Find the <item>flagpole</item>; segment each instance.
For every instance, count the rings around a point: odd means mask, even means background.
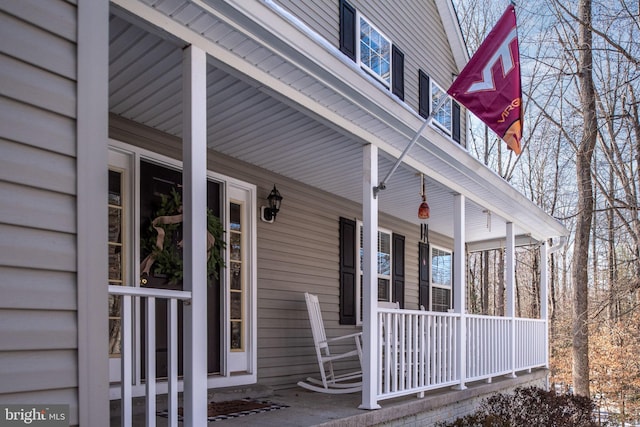
[[[373,195],[375,199],[380,190],[386,190],[386,184],[390,177],[397,169],[409,151],[417,141],[419,137],[427,126],[432,122],[435,114],[442,108],[449,97],[445,94],[443,94],[434,108],[422,124],[412,139],[398,158],[391,169],[384,178],[378,185],[373,187]]]

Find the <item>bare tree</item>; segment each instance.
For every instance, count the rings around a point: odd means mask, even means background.
[[[493,134],[486,135],[482,126],[472,128],[468,149],[550,214],[562,220],[572,233],[565,248],[552,257],[550,264],[550,295],[552,354],[552,372],[562,372],[560,382],[572,383],[576,393],[589,395],[590,378],[594,387],[602,377],[602,362],[589,361],[603,352],[589,345],[589,337],[598,337],[598,346],[608,337],[604,325],[616,323],[627,328],[640,313],[640,94],[640,11],[637,0],[581,0],[574,2],[559,0],[517,1],[518,26],[525,116],[523,153],[517,158],[507,153]],[[509,0],[454,0],[465,34],[472,54]],[[495,250],[488,267],[481,257],[476,263],[476,276],[480,283],[478,308],[485,305],[484,297],[488,294],[496,315],[502,311],[501,256]],[[518,276],[522,311],[535,313],[536,293],[535,280],[536,259],[524,257],[531,262],[532,276]],[[620,351],[638,352],[637,341],[626,340]],[[492,284],[488,293],[485,284],[486,270],[490,271]],[[629,399],[612,403],[618,407],[629,404]],[[573,367],[566,363],[567,357],[573,358]]]
[[[591,175],[592,158],[597,140],[598,126],[596,112],[596,100],[593,79],[593,67],[591,17],[591,0],[580,0],[578,8],[578,78],[580,85],[580,104],[583,116],[583,130],[576,154],[576,178],[578,193],[578,208],[575,235],[573,268],[572,275],[574,287],[573,300],[573,383],[576,394],[590,397],[589,382],[589,332],[588,323],[589,279],[588,274],[589,244],[594,207],[593,186]]]

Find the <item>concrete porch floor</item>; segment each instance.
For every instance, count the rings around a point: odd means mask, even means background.
[[[312,392],[298,387],[273,391],[264,388],[252,397],[288,406],[287,408],[220,421],[210,422],[210,426],[232,427],[237,426],[286,427],[319,426],[326,427],[349,426],[429,426],[439,421],[451,420],[471,412],[480,401],[491,394],[509,390],[520,386],[545,385],[548,372],[545,368],[530,372],[519,372],[517,378],[496,377],[490,384],[485,381],[467,384],[468,388],[461,391],[448,388],[426,392],[424,398],[418,398],[414,395],[379,402],[381,409],[370,411],[358,409],[362,396],[358,393],[343,395],[330,395]],[[210,392],[210,400],[218,401],[244,398],[242,391],[230,389]],[[145,418],[143,413],[134,415],[133,426],[145,426]],[[167,418],[157,416],[157,423],[159,427],[167,425]],[[111,420],[111,426],[119,426],[119,416],[114,415]]]

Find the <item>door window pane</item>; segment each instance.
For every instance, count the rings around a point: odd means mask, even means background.
[[[244,279],[242,272],[244,267],[244,252],[243,247],[244,235],[242,222],[243,216],[243,205],[231,202],[229,205],[230,219],[229,242],[230,240],[230,261],[229,265],[230,279],[230,318],[231,340],[230,346],[232,351],[242,351],[244,348],[244,330],[246,326],[243,307],[245,302],[246,297]]]
[[[122,286],[124,277],[123,252],[123,199],[122,189],[123,187],[123,173],[115,170],[109,170],[108,179],[108,284]],[[121,297],[109,296],[108,306],[109,334],[109,353],[110,357],[119,357],[121,345]]]
[[[230,288],[233,290],[242,290],[242,273],[241,264],[238,262],[233,262],[233,260],[230,264]]]
[[[242,228],[240,212],[240,205],[232,203],[230,206],[230,229],[238,232],[242,231],[241,227]]]
[[[231,319],[241,321],[242,319],[242,301],[241,297],[242,297],[241,293],[235,292],[231,294],[230,307],[231,315]]]
[[[242,349],[242,322],[231,321],[231,351],[235,350],[238,351]]]

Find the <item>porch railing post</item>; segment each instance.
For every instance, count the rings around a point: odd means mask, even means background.
[[[510,377],[515,378],[516,364],[516,332],[515,309],[515,240],[513,223],[509,222],[506,225],[506,288],[506,314],[509,319],[510,327],[510,339],[509,343],[510,349],[510,366],[511,372]]]
[[[545,367],[549,368],[549,333],[548,310],[548,245],[544,241],[540,247],[540,317],[544,322],[544,353]]]
[[[453,307],[455,312],[459,314],[458,325],[458,332],[456,335],[456,368],[458,369],[459,383],[455,388],[461,390],[466,389],[466,368],[467,352],[466,321],[465,317],[466,307],[466,272],[465,223],[466,219],[465,204],[465,196],[457,193],[454,197],[454,232],[453,291],[454,296]]]
[[[184,351],[184,426],[206,425],[207,421],[207,295],[207,245],[206,240],[207,220],[206,215],[207,187],[207,147],[206,143],[207,129],[206,73],[207,69],[206,52],[194,46],[189,46],[183,50],[183,154],[184,170],[183,174],[184,268],[184,289],[192,292],[191,304],[184,307],[184,323],[183,327]]]
[[[123,295],[121,313],[122,313],[121,340],[121,355],[122,359],[121,364],[121,425],[124,427],[130,427],[132,424],[132,397],[133,353],[134,343],[133,339],[132,302],[133,297]]]
[[[378,345],[377,311],[377,245],[378,223],[378,199],[374,197],[373,188],[378,181],[378,147],[369,144],[364,146],[363,153],[363,261],[362,269],[363,273],[363,345],[362,372],[363,376],[361,409],[376,409],[380,408],[377,402],[377,378],[380,373],[377,371]]]

